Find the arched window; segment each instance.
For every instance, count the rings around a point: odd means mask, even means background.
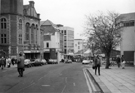
[[[6,18],[1,18],[1,29],[6,29],[7,27],[7,25]]]
[[[34,31],[35,33],[34,28],[35,30],[35,25],[33,24],[32,23],[31,30],[31,43],[34,43]]]
[[[25,40],[29,40],[30,39],[29,36],[29,30],[30,24],[28,23],[26,23],[26,31],[25,36]]]
[[[22,20],[20,18],[19,23],[19,29],[22,30]]]
[[[35,42],[37,43],[38,31],[38,25],[36,25],[35,34]]]

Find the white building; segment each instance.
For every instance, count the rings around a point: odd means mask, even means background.
[[[78,53],[76,52],[82,51],[82,53],[84,52],[82,50],[86,49],[85,48],[84,44],[84,40],[82,39],[74,39],[74,53]]]
[[[64,39],[63,43],[64,47],[63,45],[64,53],[65,54],[75,53],[74,52],[74,28],[68,27],[64,27],[66,26],[62,27],[59,27],[60,31],[62,32],[64,37],[62,38]]]
[[[117,21],[116,20],[117,24],[116,25],[118,28],[119,26],[122,31],[122,40],[120,45],[121,55],[123,55],[125,60],[126,60],[126,62],[134,63],[135,66],[135,13],[130,13],[126,14],[122,14],[116,19]]]
[[[62,58],[61,40],[61,35],[60,31],[55,24],[54,25],[51,21],[47,20],[42,22],[41,23],[41,27],[43,30],[43,58],[47,59],[45,60],[52,59],[57,59],[58,61],[59,63]]]

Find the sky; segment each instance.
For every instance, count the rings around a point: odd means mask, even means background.
[[[85,37],[80,34],[83,34],[85,29],[84,29],[86,21],[86,16],[98,13],[99,11],[105,13],[109,11],[112,11],[121,14],[126,13],[135,12],[135,0],[24,0],[24,5],[27,4],[29,4],[29,1],[33,1],[35,2],[35,6],[36,12],[40,14],[41,21],[43,21],[47,20],[47,19],[51,21],[55,24],[61,24],[65,26],[68,26],[74,28],[75,39],[84,39]]]

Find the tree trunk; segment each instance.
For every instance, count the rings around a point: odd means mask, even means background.
[[[106,54],[106,64],[105,69],[109,69],[110,63],[110,54]]]

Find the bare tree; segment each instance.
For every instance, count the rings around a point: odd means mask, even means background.
[[[110,62],[110,58],[111,50],[115,48],[119,43],[121,39],[121,31],[117,29],[116,25],[115,27],[116,22],[116,18],[120,15],[119,14],[112,12],[108,12],[107,15],[105,15],[101,13],[99,15],[95,16],[87,16],[87,28],[86,33],[89,39],[89,42],[91,42],[91,49],[93,50],[93,54],[96,49],[96,51],[100,49],[105,55],[106,59],[106,65],[105,67],[106,69],[109,68]]]

